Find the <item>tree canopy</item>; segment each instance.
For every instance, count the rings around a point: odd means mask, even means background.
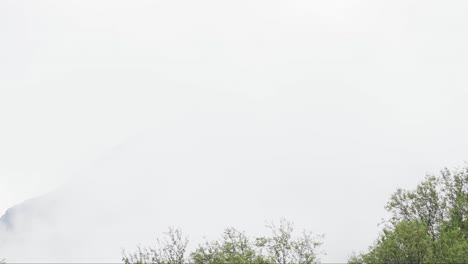
[[[369,249],[368,253],[352,256],[347,263],[367,263],[371,264],[378,263],[468,263],[468,166],[461,169],[453,170],[444,169],[438,176],[428,176],[413,190],[407,190],[399,189],[393,194],[385,207],[391,214],[386,226],[374,244]]]
[[[180,229],[176,229],[170,226],[168,232],[164,233],[164,239],[157,238],[156,241],[157,247],[149,247],[145,248],[139,247],[136,252],[128,254],[124,251],[122,255],[122,259],[125,264],[184,264],[186,261],[185,255],[188,242],[188,238],[183,235]]]
[[[207,264],[227,264],[231,263],[240,264],[313,264],[318,263],[320,253],[318,250],[321,245],[322,236],[315,236],[309,231],[303,231],[301,235],[296,236],[292,223],[282,219],[278,225],[273,224],[267,225],[270,235],[263,237],[249,237],[243,232],[231,227],[225,229],[221,238],[213,241],[206,241],[198,245],[194,251],[186,255],[188,240],[179,229],[172,228],[165,234],[166,238],[162,240],[157,239],[157,247],[143,248],[139,247],[136,252],[128,254],[124,251],[122,259],[125,264],[179,264],[184,263]]]

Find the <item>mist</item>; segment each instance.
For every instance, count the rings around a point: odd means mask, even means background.
[[[429,173],[436,173],[444,167],[460,165],[467,157],[467,91],[468,4],[462,1],[286,1],[1,1],[0,6],[0,115],[2,122],[0,134],[0,211],[10,208],[0,224],[0,256],[11,262],[119,262],[121,250],[154,243],[156,236],[171,226],[180,227],[190,238],[192,247],[205,238],[215,238],[226,227],[233,226],[252,235],[260,235],[266,223],[284,217],[294,222],[298,230],[303,228],[325,235],[322,262],[345,262],[351,253],[367,249],[380,229],[377,225],[386,215],[383,206],[396,188],[412,186]]]

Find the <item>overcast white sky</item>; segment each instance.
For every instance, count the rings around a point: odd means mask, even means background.
[[[195,156],[220,159],[214,164],[196,167],[199,171],[177,170],[180,174],[200,175],[211,166],[228,173],[219,177],[251,177],[258,188],[272,179],[281,179],[283,195],[297,205],[285,213],[300,225],[313,227],[313,231],[326,234],[324,261],[345,261],[351,251],[365,249],[377,235],[377,224],[385,215],[383,205],[397,187],[412,187],[428,173],[436,173],[445,166],[460,166],[467,159],[468,111],[468,22],[466,1],[379,0],[253,1],[109,1],[13,1],[1,0],[0,5],[0,212],[24,200],[53,190],[75,175],[82,177],[101,161],[101,156],[112,155],[115,146],[132,149],[132,138],[143,132],[143,139],[153,142],[165,134],[163,142],[173,142],[162,149],[180,154],[172,157],[183,167]],[[122,156],[154,162],[145,156],[157,143]],[[136,163],[118,158],[125,166],[130,169]],[[200,142],[212,147],[192,147]],[[157,176],[151,183],[158,184]]]

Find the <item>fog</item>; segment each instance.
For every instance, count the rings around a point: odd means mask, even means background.
[[[0,1],[0,212],[20,203],[6,214],[0,226],[0,256],[12,262],[119,262],[121,250],[154,243],[154,239],[169,226],[179,227],[189,235],[193,247],[204,237],[213,238],[231,225],[252,235],[263,234],[266,221],[276,221],[282,217],[292,220],[298,229],[304,228],[325,235],[322,262],[344,262],[353,251],[365,250],[378,235],[378,224],[386,215],[383,207],[396,187],[412,187],[428,173],[436,173],[445,166],[460,166],[467,157],[467,99],[468,42],[466,13],[468,6],[464,1],[357,1],[106,1]]]

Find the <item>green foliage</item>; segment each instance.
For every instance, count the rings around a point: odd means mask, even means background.
[[[256,238],[253,240],[249,239],[245,234],[231,228],[225,230],[223,238],[219,241],[207,242],[199,247],[192,255],[195,264],[222,264],[231,263],[268,264],[310,264],[317,263],[319,254],[318,249],[321,245],[320,237],[315,237],[309,232],[304,231],[300,237],[294,237],[294,229],[292,223],[282,219],[279,226],[272,224],[267,226],[270,231],[270,236]]]
[[[468,240],[466,230],[464,231],[460,228],[456,228],[451,227],[451,223],[447,223],[447,225],[442,227],[439,238],[435,241],[434,245],[436,254],[432,255],[428,263],[468,263]]]
[[[347,263],[367,263],[371,264],[378,263],[468,263],[468,232],[467,228],[468,214],[468,166],[463,169],[451,171],[444,169],[439,177],[429,176],[412,191],[399,189],[394,193],[385,208],[392,214],[389,224],[367,254],[353,255]]]
[[[186,263],[185,254],[188,242],[188,239],[182,235],[182,233],[180,229],[169,228],[169,232],[165,233],[165,237],[163,240],[157,239],[157,247],[153,248],[143,248],[139,247],[135,253],[127,254],[124,250],[122,260],[125,264],[182,264]]]
[[[364,256],[363,261],[367,263],[422,263],[429,258],[431,251],[431,238],[427,232],[427,227],[422,223],[416,220],[410,221],[405,220],[398,223],[393,230],[385,229],[380,237],[368,255]]]
[[[280,222],[279,226],[272,224],[268,226],[271,232],[271,237],[258,239],[264,242],[264,245],[269,253],[269,256],[278,264],[310,264],[317,263],[319,254],[317,251],[322,244],[321,240],[322,236],[314,237],[310,232],[304,231],[300,237],[294,239],[293,234],[294,229],[292,223],[282,219]]]
[[[312,264],[318,262],[318,249],[321,245],[320,237],[313,237],[311,233],[304,231],[300,237],[296,238],[294,236],[292,223],[282,219],[279,226],[272,224],[267,226],[270,231],[270,236],[255,238],[255,244],[243,234],[232,228],[225,230],[223,239],[219,241],[208,242],[201,246],[192,254],[192,258],[196,264],[221,264],[230,263],[275,264]]]
[[[257,253],[255,246],[245,234],[233,228],[227,228],[224,232],[223,238],[219,241],[205,242],[205,244],[199,246],[191,256],[195,264],[223,264],[227,263],[252,264],[265,264],[272,263],[271,260]]]
[[[304,231],[301,236],[295,237],[293,233],[293,227],[292,223],[282,219],[279,226],[272,224],[267,226],[272,234],[266,237],[250,238],[244,233],[232,228],[227,228],[220,239],[200,244],[189,256],[187,260],[184,255],[188,241],[182,235],[179,229],[170,229],[166,235],[166,239],[162,241],[158,240],[157,248],[143,248],[139,247],[136,252],[129,254],[123,253],[122,261],[126,264],[180,264],[184,263],[207,264],[313,264],[318,262],[318,249],[323,243],[318,239],[322,237],[315,237],[309,232]]]
[[[364,263],[363,256],[364,258],[364,254],[360,254],[352,253],[352,254],[349,258],[347,263],[350,264],[362,264]]]

